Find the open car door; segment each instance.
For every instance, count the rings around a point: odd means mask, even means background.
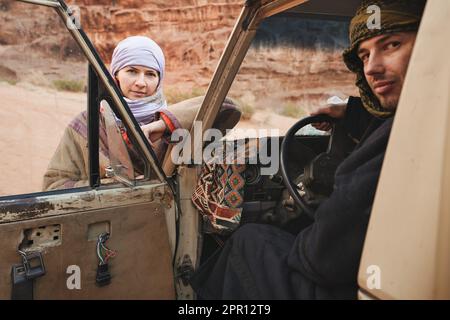
[[[0,14],[1,18],[15,21],[6,32],[24,35],[28,43],[12,42],[1,47],[0,56],[2,70],[41,75],[39,81],[2,82],[0,87],[2,128],[2,157],[0,164],[5,172],[0,181],[0,239],[2,246],[0,253],[0,299],[174,299],[175,295],[172,261],[175,248],[175,211],[174,194],[148,143],[91,43],[77,22],[75,12],[66,6],[63,1],[10,1]],[[53,164],[74,164],[81,155],[76,152],[70,153],[70,143],[83,137],[86,141],[86,150],[77,150],[87,155],[84,159],[88,175],[76,182],[63,169],[51,171],[56,182],[60,177],[62,182],[41,187]],[[68,93],[59,86],[79,83],[86,85],[77,93]],[[115,119],[119,119],[128,134],[129,144],[125,143]],[[42,65],[52,72],[40,72]],[[57,158],[67,150],[66,158]],[[105,161],[109,161],[109,167],[101,167]]]
[[[428,1],[409,65],[408,74],[397,111],[379,182],[364,246],[358,277],[360,299],[446,300],[450,298],[450,257],[449,253],[450,233],[450,102],[450,59],[447,54],[437,59],[429,52],[447,52],[450,47],[448,40],[450,25],[447,18],[450,13],[450,2],[438,1]]]

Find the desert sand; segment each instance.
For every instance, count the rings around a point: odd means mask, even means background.
[[[86,109],[86,94],[64,92],[22,83],[12,85],[5,82],[0,82],[0,94],[2,101],[0,108],[0,148],[1,152],[0,163],[2,170],[0,177],[0,195],[7,195],[28,193],[41,191],[42,177],[63,133],[64,129],[73,117],[81,111]]]

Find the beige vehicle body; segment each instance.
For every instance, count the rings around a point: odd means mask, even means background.
[[[33,299],[196,299],[185,277],[200,263],[202,239],[201,218],[191,201],[192,192],[197,182],[197,168],[190,166],[174,166],[169,151],[160,165],[109,75],[84,32],[75,28],[67,28],[89,60],[92,83],[101,85],[109,96],[114,111],[120,115],[147,164],[146,180],[133,185],[119,188],[99,187],[91,176],[91,187],[58,193],[41,193],[15,197],[0,198],[0,240],[3,246],[0,256],[0,299],[10,299],[12,287],[11,268],[22,261],[17,249],[42,253],[47,273],[34,281]],[[393,128],[374,204],[358,277],[361,299],[450,299],[449,217],[450,213],[450,65],[449,57],[450,2],[445,0],[429,0],[426,9]],[[293,14],[350,19],[360,0],[272,0],[260,0],[245,3],[223,53],[196,118],[204,123],[203,132],[211,126],[226,96],[260,24],[269,17],[288,11]],[[98,287],[95,282],[97,259],[95,254],[96,234],[106,231],[112,233],[108,244],[119,253],[111,265],[112,282],[108,286]],[[28,0],[29,5],[50,6],[65,21],[69,16],[65,3],[56,1]],[[68,269],[73,264],[81,269],[82,290],[70,290],[67,285]],[[39,227],[58,237],[55,241],[39,240],[35,235]],[[193,144],[192,149],[203,148],[201,144]]]

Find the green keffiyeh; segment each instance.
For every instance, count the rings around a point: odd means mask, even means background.
[[[356,84],[360,90],[360,94],[364,107],[373,115],[379,117],[390,117],[394,112],[383,108],[378,98],[374,95],[365,78],[362,62],[357,55],[357,51],[361,42],[374,37],[385,34],[399,32],[417,31],[419,27],[426,0],[364,0],[352,20],[350,26],[350,47],[344,51],[343,55],[344,61],[349,69],[357,75],[356,80]],[[367,23],[374,12],[367,12],[367,8],[372,5],[377,5],[381,10],[381,29],[369,29]]]

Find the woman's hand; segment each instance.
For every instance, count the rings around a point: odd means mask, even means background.
[[[141,127],[141,128],[144,133],[144,134],[149,141],[153,148],[156,141],[160,140],[164,133],[166,129],[166,125],[163,120],[157,120]]]
[[[311,113],[311,116],[315,116],[320,114],[324,114],[337,119],[342,119],[345,115],[347,107],[347,102],[340,99],[340,101],[329,99],[327,105],[326,105]],[[313,123],[312,126],[318,130],[327,131],[331,129],[331,124],[326,122],[320,123]]]

